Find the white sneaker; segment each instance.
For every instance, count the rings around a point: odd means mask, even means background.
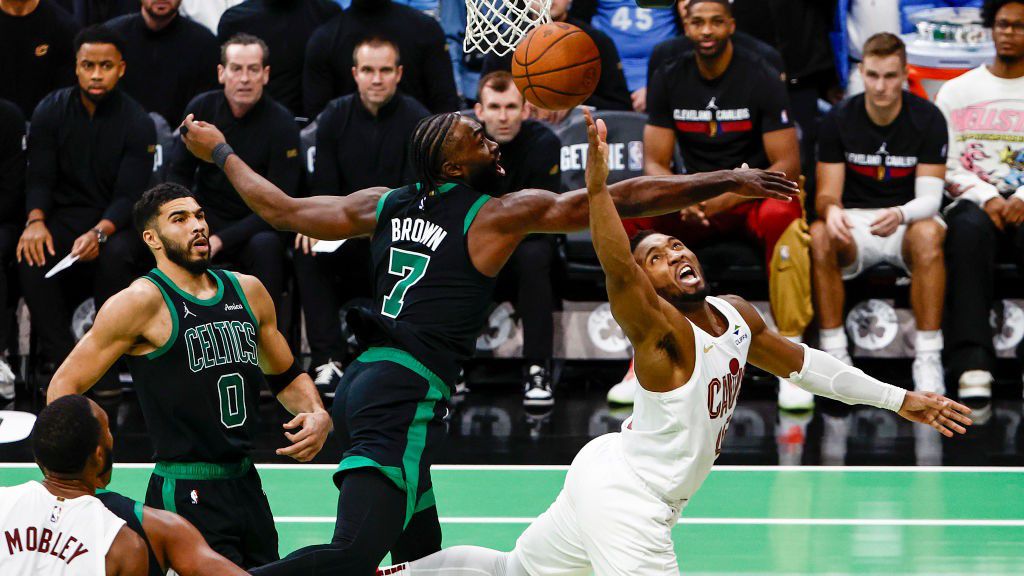
[[[918,355],[913,362],[912,371],[912,375],[915,391],[922,392],[934,392],[940,394],[945,394],[944,373],[940,355],[937,353],[928,353]]]
[[[0,399],[7,401],[13,400],[15,396],[15,375],[6,360],[0,358]]]
[[[992,390],[993,376],[989,371],[983,370],[967,370],[960,375],[959,382],[959,396],[961,400],[972,399],[990,399],[992,395]]]
[[[779,385],[778,400],[778,408],[782,410],[794,411],[814,409],[814,394],[805,390],[783,378],[778,378]]]
[[[536,365],[532,365],[529,369],[529,374],[524,380],[523,384],[524,388],[524,406],[531,407],[551,407],[554,403],[553,393],[550,376],[547,370],[540,366]]]
[[[326,398],[334,398],[336,389],[343,375],[340,364],[334,361],[328,360],[329,361],[315,368],[315,374],[314,383],[318,391]]]
[[[628,371],[621,382],[611,387],[608,392],[607,397],[607,401],[613,404],[632,405],[639,385],[638,381],[635,375],[633,360],[631,360]]]

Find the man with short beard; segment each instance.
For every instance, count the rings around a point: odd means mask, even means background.
[[[944,84],[936,97],[936,104],[945,115],[949,126],[949,142],[946,180],[959,200],[945,211],[948,232],[946,238],[947,286],[946,351],[951,376],[958,381],[961,398],[990,399],[996,358],[989,318],[995,299],[995,265],[997,261],[1010,261],[1024,266],[1024,105],[1024,0],[988,0],[983,9],[983,24],[992,30],[996,59]],[[1018,348],[1018,358],[1024,358],[1023,346]]]
[[[277,537],[273,517],[250,454],[258,416],[259,391],[264,381],[295,418],[284,425],[290,445],[276,452],[305,463],[320,451],[332,426],[310,378],[298,367],[282,334],[277,330],[275,309],[266,288],[254,277],[210,269],[210,237],[203,210],[186,188],[164,183],[146,192],[135,205],[133,218],[138,232],[155,257],[158,266],[110,299],[98,313],[93,326],[56,373],[48,393],[48,401],[87,391],[108,368],[122,356],[126,358],[155,450],[155,466],[146,495],[146,506],[178,513],[195,525],[213,549],[242,568],[277,560]]]
[[[75,344],[69,327],[75,305],[91,294],[97,307],[132,280],[131,268],[148,256],[138,239],[129,231],[131,204],[147,186],[152,170],[156,138],[153,123],[141,106],[117,87],[126,70],[123,40],[110,30],[100,25],[82,31],[75,40],[77,85],[52,92],[37,107],[31,119],[32,128],[28,136],[28,169],[26,179],[26,220],[16,249],[22,291],[31,312],[33,334],[38,335],[45,364],[52,366],[62,361]],[[70,268],[47,280],[45,274],[70,252],[79,260]],[[105,380],[104,389],[117,394],[116,374]]]
[[[156,113],[163,117],[170,126],[176,126],[183,118],[185,106],[198,94],[215,88],[217,84],[218,45],[215,36],[200,24],[179,15],[180,0],[141,0],[141,9],[137,14],[125,15],[109,21],[106,25],[125,39],[128,68],[123,83],[123,90],[136,99],[147,111]]]

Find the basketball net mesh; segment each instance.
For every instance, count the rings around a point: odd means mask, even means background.
[[[502,56],[514,50],[521,39],[536,26],[551,22],[550,15],[551,0],[465,0],[467,8],[467,24],[463,47],[465,52],[476,51],[484,53],[490,52]]]

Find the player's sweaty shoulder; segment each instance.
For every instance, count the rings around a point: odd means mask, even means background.
[[[755,334],[759,333],[766,328],[764,321],[760,314],[754,306],[743,298],[737,295],[722,295],[720,298],[733,306],[747,324],[748,328]]]

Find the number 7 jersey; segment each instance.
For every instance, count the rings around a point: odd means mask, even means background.
[[[486,321],[496,280],[479,272],[471,261],[468,249],[468,232],[480,208],[492,198],[461,184],[447,183],[428,193],[418,184],[392,190],[384,194],[378,203],[376,228],[371,241],[371,255],[374,281],[374,309],[356,308],[349,313],[348,321],[363,345],[395,347],[410,353],[448,384],[453,385],[462,362],[474,353],[476,339]]]

